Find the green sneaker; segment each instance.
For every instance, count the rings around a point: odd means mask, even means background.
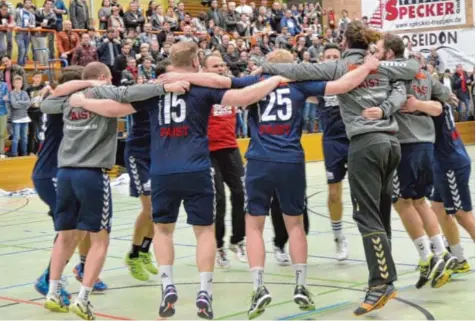
[[[69,312],[69,306],[64,303],[63,299],[59,296],[50,295],[48,294],[44,303],[44,308],[52,312],[65,313]]]
[[[271,303],[272,299],[272,297],[268,291],[265,286],[260,286],[257,290],[253,292],[252,296],[252,300],[250,308],[248,311],[248,319],[250,320],[254,319],[258,317],[264,313],[267,306]]]
[[[142,261],[142,259],[140,256],[136,258],[130,258],[129,253],[126,256],[125,260],[125,264],[129,267],[129,270],[133,278],[134,278],[141,281],[145,281],[149,280],[149,276],[144,269]]]
[[[139,257],[146,270],[150,273],[155,275],[158,274],[158,270],[154,265],[152,262],[152,257],[151,253],[140,252],[139,255]]]

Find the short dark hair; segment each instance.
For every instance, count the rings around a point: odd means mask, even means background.
[[[157,63],[156,68],[156,75],[159,76],[167,72],[167,68],[172,65],[172,63],[170,59],[165,59]]]
[[[340,52],[341,52],[341,48],[337,44],[333,43],[327,43],[324,47],[323,52],[324,52],[331,49],[335,49],[339,51]]]
[[[405,47],[403,40],[400,36],[389,33],[386,33],[383,38],[384,42],[384,48],[385,50],[389,50],[391,49],[393,51],[396,58],[400,58],[404,57]]]
[[[66,67],[62,70],[61,75],[59,79],[59,83],[62,84],[69,81],[74,80],[81,80],[82,78],[82,74],[84,70],[84,66],[79,66],[73,65],[75,66],[70,66]]]

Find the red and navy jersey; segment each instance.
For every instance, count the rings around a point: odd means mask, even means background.
[[[438,116],[433,118],[435,129],[436,139],[434,145],[434,150],[435,160],[438,166],[443,170],[456,169],[462,168],[471,164],[471,160],[462,141],[459,133],[457,130],[454,119],[451,106],[444,104],[443,107],[443,112]]]
[[[335,94],[334,96],[329,96],[319,97],[320,100],[323,100],[323,103],[319,104],[319,114],[321,123],[323,127],[323,140],[327,140],[347,138],[345,127],[340,111],[338,98]]]
[[[130,121],[130,125],[128,129],[128,135],[126,141],[128,148],[138,153],[142,153],[145,155],[149,155],[150,151],[150,143],[151,139],[150,128],[150,120],[149,111],[145,110],[140,110],[133,114],[128,116]]]
[[[250,108],[248,116],[251,135],[251,140],[246,155],[246,159],[254,159],[267,161],[291,163],[299,163],[304,162],[304,152],[301,145],[302,125],[302,112],[307,98],[315,96],[321,96],[325,94],[326,82],[310,81],[303,81],[280,85],[266,97],[257,103],[257,106]],[[236,88],[244,87],[255,84],[262,79],[258,76],[251,76],[242,78],[232,78],[232,86]]]
[[[44,179],[55,178],[56,176],[58,164],[58,150],[63,137],[63,114],[51,114],[49,115],[45,115],[44,120],[46,124],[45,138],[38,154],[38,157],[33,170],[32,179]]]
[[[220,104],[226,91],[196,86],[192,86],[186,94],[180,95],[169,93],[162,97],[156,97],[143,101],[132,103],[133,108],[138,111],[145,110],[149,111],[150,115],[151,145],[151,165],[150,174],[155,175],[189,172],[194,172],[209,169],[211,166],[207,134],[208,123],[211,107],[215,104]]]

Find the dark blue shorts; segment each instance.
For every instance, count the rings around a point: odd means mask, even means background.
[[[45,178],[43,179],[33,179],[34,187],[39,197],[42,201],[48,205],[49,211],[48,215],[53,216],[54,211],[56,206],[56,198],[57,200],[56,191],[56,178]]]
[[[91,168],[59,168],[57,176],[57,202],[54,214],[55,226],[56,231],[73,230],[75,229],[92,232],[98,232],[105,229],[110,233],[112,214],[112,201],[109,177],[106,170]]]
[[[341,182],[345,177],[347,170],[347,166],[349,146],[349,139],[333,139],[331,140],[323,140],[323,148],[324,154],[327,179],[328,184],[331,184]]]
[[[401,160],[393,179],[393,194],[392,201],[395,203],[399,198],[404,199],[410,199],[415,200],[423,198],[430,195],[433,185],[433,154],[434,152],[432,143],[416,143],[414,144],[401,144]]]
[[[169,224],[177,222],[180,206],[183,200],[185,210],[187,214],[187,223],[196,226],[208,226],[213,224],[215,219],[215,196],[214,173],[212,168],[204,171],[159,175],[151,175],[152,197],[152,205],[153,219],[155,223]]]
[[[134,197],[138,197],[142,195],[148,196],[151,195],[151,186],[149,169],[150,169],[150,154],[135,153],[126,147],[124,155],[125,164],[130,178],[130,196]]]
[[[437,166],[434,166],[434,188],[431,194],[430,199],[435,202],[443,203],[447,214],[455,214],[457,211],[462,210],[468,212],[472,211],[472,202],[471,193],[469,185],[469,181],[471,173],[471,165],[459,169],[451,170],[443,170]]]
[[[250,159],[247,163],[245,177],[245,187],[246,193],[245,197],[246,205],[245,203],[247,213],[254,216],[261,216],[269,214],[271,200],[275,191],[278,198],[281,210],[284,214],[293,216],[303,214],[305,205],[305,192],[306,186],[305,167],[305,163],[286,163],[270,162]]]

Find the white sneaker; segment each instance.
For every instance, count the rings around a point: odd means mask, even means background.
[[[336,244],[336,258],[338,261],[342,261],[348,258],[348,244],[347,239],[343,236],[342,236],[338,239],[336,239],[334,240]]]
[[[274,248],[275,256],[276,260],[278,265],[283,266],[287,266],[291,264],[289,257],[285,250],[275,246]]]
[[[231,266],[226,254],[226,252],[224,248],[220,248],[217,250],[216,265],[219,267],[224,268],[228,268]]]
[[[95,320],[95,316],[93,311],[90,302],[86,302],[80,299],[81,298],[76,298],[75,300],[70,307],[70,310],[74,313],[81,318],[85,320]]]
[[[230,244],[229,249],[233,252],[235,253],[236,258],[240,261],[244,263],[246,263],[248,262],[246,250],[245,243],[246,242],[242,241],[237,244]]]

